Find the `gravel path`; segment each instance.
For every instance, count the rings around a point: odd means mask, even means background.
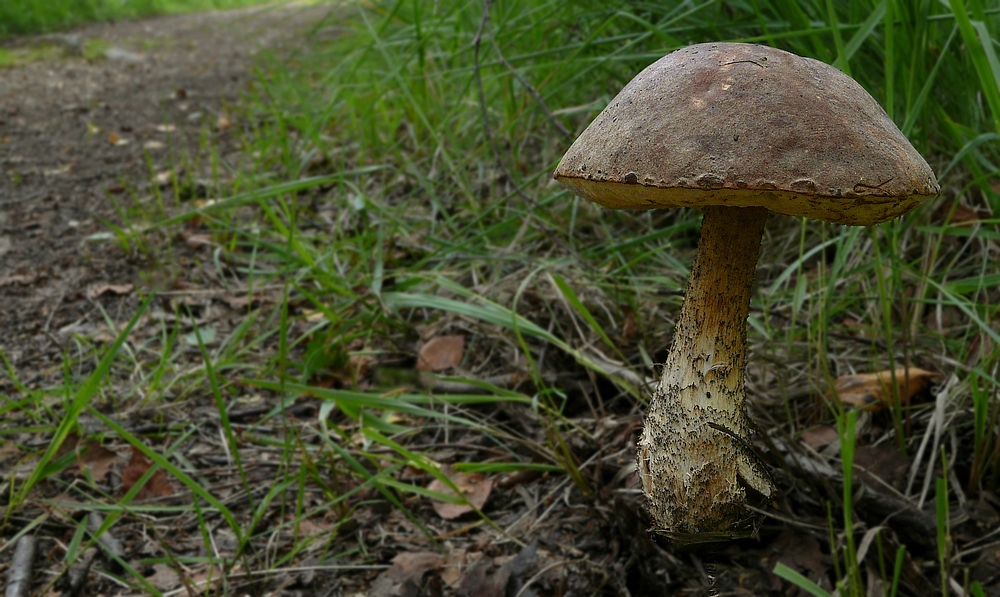
[[[8,40],[1,45],[9,50],[33,49],[49,58],[0,72],[0,347],[26,384],[59,370],[64,350],[71,349],[74,330],[105,324],[107,314],[119,321],[128,319],[138,298],[128,288],[142,283],[144,261],[121,247],[109,233],[108,222],[119,223],[129,208],[150,195],[150,176],[171,167],[204,168],[207,157],[201,144],[209,134],[228,157],[239,151],[237,129],[228,127],[226,105],[238,98],[253,76],[253,60],[262,50],[294,51],[303,34],[330,12],[327,7],[282,6],[163,17],[128,22],[93,24],[62,34]]]

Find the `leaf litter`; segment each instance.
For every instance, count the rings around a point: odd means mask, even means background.
[[[458,503],[449,501],[433,500],[433,506],[435,511],[442,519],[453,520],[478,510],[482,510],[488,500],[493,487],[493,481],[484,475],[456,472],[447,467],[443,472],[458,491],[457,495],[451,486],[436,478],[428,485],[427,490],[459,498],[463,501]]]
[[[944,378],[942,374],[914,367],[915,368],[901,368],[873,373],[864,373],[844,375],[837,378],[828,397],[832,400],[838,401],[846,407],[859,408],[873,412],[877,412],[895,404],[909,405],[916,396],[926,392],[932,383],[940,382]]]

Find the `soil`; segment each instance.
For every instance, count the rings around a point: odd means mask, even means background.
[[[253,77],[253,59],[262,51],[294,51],[298,34],[320,20],[330,9],[283,6],[171,16],[128,22],[91,24],[63,34],[10,39],[0,45],[8,49],[45,57],[14,68],[0,68],[0,331],[0,349],[27,386],[61,368],[64,350],[71,350],[74,331],[128,320],[138,303],[130,289],[142,283],[144,263],[112,235],[115,226],[121,226],[133,201],[151,196],[150,179],[179,165],[204,168],[203,135],[209,135],[226,152],[238,151],[235,132],[227,130],[226,107],[239,98]]]

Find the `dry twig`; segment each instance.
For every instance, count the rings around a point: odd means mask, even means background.
[[[25,535],[18,540],[9,569],[7,586],[3,597],[26,597],[30,594],[31,582],[36,545],[36,540],[34,536]]]

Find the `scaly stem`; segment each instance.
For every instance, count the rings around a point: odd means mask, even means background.
[[[705,209],[698,257],[692,266],[686,294],[662,376],[649,407],[638,449],[638,469],[657,531],[684,542],[710,541],[752,534],[760,518],[745,506],[762,504],[774,493],[770,478],[750,447],[750,422],[746,414],[744,386],[747,323],[754,273],[768,211],[760,207],[746,208],[712,207]]]

